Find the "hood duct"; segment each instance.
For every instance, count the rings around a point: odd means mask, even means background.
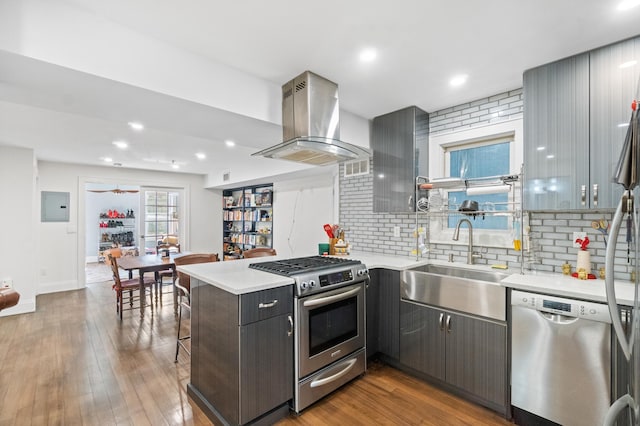
[[[326,165],[369,157],[369,151],[365,148],[340,141],[338,85],[309,71],[305,72],[282,86],[282,104],[283,138],[284,142],[253,154],[255,156],[261,156],[298,162],[315,165]]]

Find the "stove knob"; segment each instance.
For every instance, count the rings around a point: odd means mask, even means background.
[[[362,270],[358,270],[357,273],[358,276],[364,276],[367,272],[367,270],[365,269],[360,269]]]
[[[311,287],[315,287],[316,283],[314,280],[310,280],[309,282],[309,286]]]
[[[306,289],[308,287],[308,283],[306,282],[302,282],[301,284],[301,288],[304,289]]]

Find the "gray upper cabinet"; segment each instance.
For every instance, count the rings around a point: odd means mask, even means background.
[[[640,37],[628,40],[590,52],[590,152],[591,190],[595,184],[598,189],[598,207],[615,207],[622,194],[623,189],[621,185],[611,184],[628,127],[631,114],[631,102],[640,96],[637,92],[640,74]],[[638,62],[634,65],[630,65],[633,60]]]
[[[525,165],[524,208],[529,210],[542,209],[575,209],[581,207],[580,185],[588,185],[589,179],[589,57],[587,53],[526,71],[523,78],[524,84],[524,159]]]
[[[429,126],[428,113],[413,106],[373,118],[372,142],[373,152],[373,212],[411,212],[415,210],[415,178],[419,175],[428,176],[428,138]]]
[[[631,113],[630,105],[632,100],[638,97],[638,81],[640,74],[640,64],[625,67],[620,65],[640,60],[640,36],[526,71],[524,75],[524,129],[525,191],[524,208],[530,210],[544,210],[598,208],[614,208],[622,192],[621,186],[612,183],[612,179],[624,139]]]

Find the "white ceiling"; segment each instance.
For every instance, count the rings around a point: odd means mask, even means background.
[[[177,3],[173,0],[49,0],[47,7],[74,7],[164,43],[253,76],[277,87],[308,69],[339,84],[341,109],[367,119],[414,104],[429,112],[521,87],[524,70],[639,34],[640,7],[623,12],[616,10],[619,0],[491,0],[482,2],[473,0],[407,0],[396,2],[346,1],[328,0],[308,2],[298,0],[217,2],[204,0]],[[97,76],[0,50],[0,144],[33,147],[39,159],[100,165],[100,157],[112,156],[127,167],[167,171],[172,160],[181,165],[180,171],[207,174],[232,162],[245,161],[251,153],[280,141],[280,123],[258,119]],[[379,55],[373,63],[359,63],[357,56],[363,47],[374,47]],[[456,73],[469,74],[469,80],[463,87],[452,89],[447,82]],[[113,139],[125,137],[132,142],[130,150],[119,152],[110,144]],[[132,133],[125,124],[133,119],[143,121],[147,128],[143,133]],[[193,154],[198,150],[210,153],[206,161],[196,161]],[[232,151],[223,146],[227,138],[239,144]],[[100,55],[100,48],[96,46],[93,54]]]

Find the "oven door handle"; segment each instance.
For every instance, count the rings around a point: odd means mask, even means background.
[[[325,378],[313,380],[310,384],[311,388],[319,387],[336,380],[348,373],[350,369],[354,366],[357,361],[357,358],[354,358],[346,362],[346,367],[337,373]]]
[[[348,298],[356,294],[360,291],[361,287],[357,287],[347,291],[329,296],[321,297],[315,299],[303,301],[303,307],[312,307],[321,306],[325,305]]]

